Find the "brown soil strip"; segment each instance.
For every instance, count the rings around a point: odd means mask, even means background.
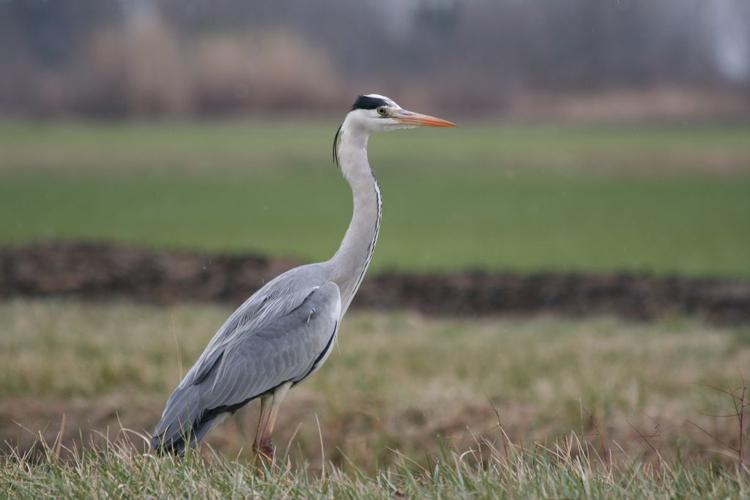
[[[623,273],[601,274],[524,274],[473,272],[462,272],[428,275],[390,272],[370,276],[364,283],[354,303],[355,307],[386,309],[411,308],[428,314],[461,315],[556,313],[568,315],[613,314],[632,319],[649,319],[679,314],[697,315],[709,321],[735,323],[750,321],[750,280],[672,277]],[[241,303],[248,295],[281,272],[295,265],[295,261],[257,256],[236,256],[154,250],[104,244],[46,243],[0,249],[0,298],[58,296],[91,299],[125,298],[148,303],[166,304],[182,301],[217,301],[232,305]]]

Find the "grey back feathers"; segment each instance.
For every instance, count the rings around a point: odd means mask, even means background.
[[[290,270],[268,283],[236,310],[218,331],[196,363],[189,371],[169,398],[161,419],[153,434],[152,447],[181,453],[187,444],[194,445],[227,413],[232,413],[250,401],[288,382],[298,383],[315,371],[330,352],[340,319],[341,299],[338,285],[326,280],[320,264],[313,264]]]

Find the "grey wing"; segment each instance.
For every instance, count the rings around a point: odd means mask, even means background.
[[[210,427],[213,420],[221,414],[234,411],[251,400],[287,382],[298,383],[318,367],[325,359],[334,341],[340,317],[341,303],[339,288],[334,282],[326,282],[319,286],[310,288],[300,301],[298,297],[291,306],[265,302],[261,321],[248,321],[229,334],[215,337],[199,360],[186,376],[169,399],[162,418],[155,431],[152,447],[183,447],[185,435],[192,432],[192,440],[200,439]],[[274,301],[284,300],[282,296]]]
[[[239,307],[234,312],[217,331],[199,358],[180,382],[179,387],[197,384],[208,376],[228,346],[236,343],[237,339],[243,339],[265,329],[267,325],[287,315],[301,304],[313,292],[329,281],[322,274],[319,266],[314,264],[299,267],[289,270],[268,283],[251,296]]]
[[[290,312],[269,323],[263,328],[252,335],[238,338],[228,345],[214,375],[209,375],[204,383],[207,393],[206,403],[210,407],[236,404],[258,396],[286,382],[298,382],[305,378],[315,367],[316,362],[327,352],[337,330],[341,306],[339,287],[334,282],[328,282],[310,293],[301,304]]]

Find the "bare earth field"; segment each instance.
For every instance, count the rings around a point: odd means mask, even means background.
[[[413,310],[443,317],[471,317],[504,314],[525,314],[552,313],[576,317],[607,314],[633,320],[649,320],[678,316],[690,316],[717,323],[750,323],[750,280],[743,279],[660,276],[644,273],[495,273],[484,271],[454,272],[431,273],[379,272],[365,281],[354,302],[353,307],[383,310]],[[94,300],[109,299],[125,299],[143,303],[167,305],[183,301],[205,301],[238,304],[269,280],[298,264],[290,260],[257,255],[236,255],[157,250],[110,244],[40,243],[27,246],[0,248],[0,299],[23,297],[64,297]]]

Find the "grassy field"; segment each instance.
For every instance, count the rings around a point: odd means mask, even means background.
[[[737,419],[721,416],[732,413],[732,400],[724,392],[740,387],[750,361],[750,330],[746,327],[719,328],[680,319],[654,324],[624,324],[613,319],[435,320],[408,313],[357,314],[347,320],[336,350],[322,370],[291,393],[283,408],[276,437],[280,460],[294,470],[275,484],[291,494],[307,487],[326,493],[360,488],[387,496],[400,487],[414,495],[416,488],[476,489],[481,494],[497,487],[512,497],[526,488],[553,496],[625,495],[630,487],[666,496],[672,490],[699,496],[713,489],[731,495],[748,492],[748,470],[736,469],[739,438]],[[229,311],[221,307],[192,305],[164,308],[119,304],[98,305],[55,301],[16,301],[0,305],[0,439],[30,451],[40,435],[51,444],[62,427],[61,445],[68,448],[91,442],[118,441],[120,427],[146,433],[158,419],[165,398]],[[180,485],[178,491],[225,493],[273,488],[273,479],[251,473],[246,434],[253,434],[256,405],[216,428],[208,443],[226,459],[218,459],[205,447],[202,460],[179,463],[149,459],[136,451],[142,443],[133,435],[134,447],[99,453],[89,448],[75,462],[62,447],[62,461],[39,458],[40,448],[26,460],[6,454],[0,470],[0,488],[14,488],[30,497],[51,490],[70,493],[104,491],[120,480],[125,491],[158,491],[175,486],[181,476],[207,477],[205,485],[196,480]],[[320,481],[321,469],[327,468],[329,481]]]
[[[284,405],[276,436],[278,465],[268,470],[253,464],[247,449],[257,410],[254,404],[215,430],[201,451],[180,462],[143,453],[140,435],[153,427],[172,388],[230,311],[224,307],[194,304],[161,308],[123,303],[30,300],[0,302],[0,441],[9,443],[0,454],[0,497],[99,496],[425,497],[748,497],[747,419],[740,425],[733,408],[750,366],[750,327],[721,327],[676,317],[645,324],[598,317],[577,320],[556,318],[433,319],[410,313],[356,313],[347,317],[338,345],[324,369],[292,392]],[[642,270],[693,275],[750,276],[750,125],[564,127],[475,123],[452,130],[417,131],[374,138],[370,157],[383,188],[385,217],[373,267],[423,271],[472,268],[531,271]],[[0,123],[0,246],[42,239],[103,240],[150,246],[234,252],[256,251],[308,260],[327,258],[334,250],[350,218],[350,195],[329,156],[336,119],[315,122],[161,123]]]
[[[412,131],[374,138],[370,157],[383,187],[385,211],[380,243],[373,264],[376,269],[395,268],[422,271],[473,268],[525,270],[639,270],[696,275],[750,276],[750,125],[568,127],[472,124],[453,130]],[[253,122],[210,124],[0,123],[0,243],[15,244],[50,238],[118,241],[153,246],[242,252],[257,251],[309,260],[327,258],[335,249],[350,217],[350,194],[330,160],[330,144],[337,120],[317,122]]]
[[[122,498],[145,497],[172,498],[180,497],[217,498],[470,498],[505,499],[528,498],[611,498],[615,499],[708,498],[746,498],[750,492],[749,476],[742,469],[698,468],[680,464],[662,469],[638,466],[615,466],[602,461],[592,462],[578,441],[571,439],[569,444],[550,449],[531,452],[511,448],[507,454],[495,452],[485,459],[477,460],[474,453],[446,455],[428,468],[416,469],[406,460],[371,477],[357,472],[348,474],[336,468],[316,472],[288,465],[272,468],[236,462],[214,455],[207,460],[192,454],[185,461],[140,454],[131,446],[115,445],[103,450],[79,452],[73,462],[65,462],[58,459],[54,448],[47,448],[42,465],[23,457],[0,458],[0,486],[8,496],[15,498]]]

